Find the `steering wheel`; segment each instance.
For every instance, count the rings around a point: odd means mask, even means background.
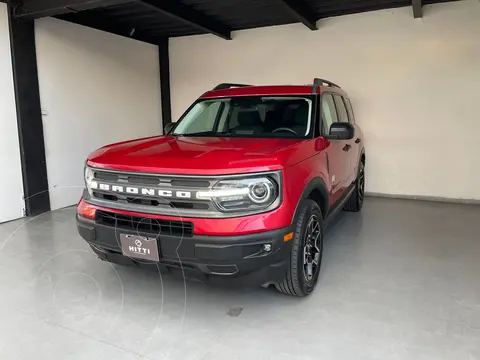
[[[275,133],[281,131],[287,131],[292,133],[296,135],[297,137],[298,135],[293,129],[285,127],[280,127],[282,128],[278,128],[272,131],[272,133]]]

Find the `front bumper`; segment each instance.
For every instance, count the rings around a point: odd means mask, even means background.
[[[285,275],[291,252],[291,242],[284,242],[284,236],[292,231],[289,227],[281,229],[246,235],[230,236],[215,236],[195,235],[188,237],[183,237],[164,235],[158,236],[158,243],[160,258],[160,262],[152,262],[138,261],[122,254],[120,246],[120,234],[126,234],[146,236],[157,236],[146,232],[131,231],[124,229],[119,230],[113,226],[101,224],[93,220],[77,215],[77,226],[79,234],[89,243],[94,251],[101,259],[118,264],[165,270],[173,274],[178,274],[189,279],[193,279],[212,284],[227,285],[246,287],[256,287],[281,281]],[[264,251],[264,244],[271,244],[271,251]]]

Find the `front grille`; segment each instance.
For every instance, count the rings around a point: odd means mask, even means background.
[[[144,217],[139,217],[120,214],[103,211],[96,211],[96,222],[103,225],[112,226],[116,228],[139,232],[143,232],[157,236],[158,235],[163,235],[187,237],[193,237],[193,223],[181,221],[174,221],[159,219]]]
[[[136,185],[143,185],[175,187],[194,188],[208,188],[210,184],[209,180],[194,179],[187,177],[172,177],[167,175],[145,174],[133,174],[117,172],[113,172],[95,169],[94,174],[95,179],[108,181],[109,182]]]
[[[127,211],[134,213],[170,216],[177,219],[210,218],[227,218],[245,216],[264,211],[269,211],[281,203],[280,196],[269,209],[255,211],[251,210],[245,210],[241,212],[222,212],[214,200],[206,197],[201,194],[212,190],[218,182],[225,179],[242,178],[248,174],[221,175],[188,175],[166,174],[132,172],[93,168],[89,168],[85,198],[87,202],[103,208]],[[279,172],[273,173],[268,172],[267,176],[273,176],[281,188],[281,178]],[[250,173],[256,176],[267,173]]]
[[[195,217],[218,213],[212,201],[204,199],[198,199],[195,194],[199,191],[209,190],[217,180],[213,178],[198,178],[186,176],[173,176],[162,174],[147,174],[112,171],[100,169],[93,169],[93,181],[102,185],[93,190],[91,194],[91,203],[107,207],[112,206],[117,209],[127,210],[136,212],[178,216]]]
[[[204,210],[208,210],[209,206],[208,202],[204,201],[197,201],[193,200],[187,201],[173,201],[154,199],[147,197],[125,197],[94,191],[93,193],[94,197],[100,199],[109,201],[122,202],[130,204],[150,206],[159,207],[166,207],[174,209],[185,209]]]

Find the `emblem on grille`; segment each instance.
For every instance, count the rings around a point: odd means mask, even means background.
[[[119,193],[134,195],[150,196],[154,196],[172,198],[182,198],[187,199],[192,198],[192,192],[188,191],[172,190],[153,188],[148,188],[131,186],[115,185],[100,183],[96,181],[91,181],[91,189]]]

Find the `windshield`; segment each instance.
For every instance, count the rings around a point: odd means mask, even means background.
[[[225,98],[202,100],[195,104],[183,117],[176,126],[171,135],[194,136],[232,137],[280,138],[303,138],[312,133],[312,97],[289,97],[255,96],[253,97],[245,97]]]

